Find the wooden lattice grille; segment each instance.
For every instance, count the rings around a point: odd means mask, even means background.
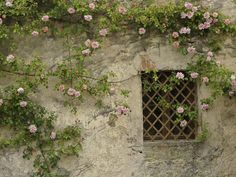
[[[153,73],[142,73],[143,101],[143,126],[144,140],[150,141],[161,140],[168,140],[187,139],[185,140],[195,139],[197,126],[196,121],[190,119],[186,116],[183,118],[187,121],[187,125],[181,128],[180,123],[175,123],[177,111],[170,107],[164,107],[160,105],[160,100],[164,101],[169,104],[173,105],[180,104],[188,105],[191,111],[196,111],[197,99],[197,88],[196,83],[189,80],[181,80],[180,84],[175,86],[169,91],[164,92],[163,87],[170,82],[170,77],[173,72],[171,71],[161,71],[157,73],[158,78],[155,82],[153,78]],[[148,84],[149,89],[145,88]],[[183,73],[188,77],[187,73]]]

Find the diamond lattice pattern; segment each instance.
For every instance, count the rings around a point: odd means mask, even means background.
[[[142,73],[143,99],[143,128],[144,140],[150,141],[161,140],[195,139],[196,135],[196,127],[197,129],[196,121],[191,120],[187,117],[183,117],[187,121],[187,125],[183,128],[175,122],[176,118],[176,110],[173,110],[171,107],[161,106],[160,101],[161,100],[171,105],[175,105],[177,104],[184,105],[188,105],[192,111],[196,110],[197,100],[197,90],[196,83],[191,81],[181,80],[180,84],[175,86],[169,91],[164,92],[163,87],[170,82],[170,77],[173,71],[161,71],[157,73],[158,79],[156,82],[153,78],[153,73]],[[148,89],[145,88],[145,84],[149,84]],[[187,76],[187,73],[182,72]]]

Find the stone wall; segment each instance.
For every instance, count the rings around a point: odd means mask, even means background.
[[[51,77],[49,89],[42,88],[39,92],[31,97],[51,110],[57,112],[59,116],[57,123],[58,128],[75,123],[75,121],[80,121],[84,140],[82,144],[83,148],[79,157],[71,157],[63,159],[60,164],[61,169],[63,173],[68,174],[72,177],[236,177],[236,142],[235,138],[236,132],[236,99],[218,98],[213,108],[207,112],[199,113],[199,119],[208,125],[210,134],[207,140],[201,143],[195,141],[191,142],[182,141],[178,142],[165,142],[149,143],[143,142],[143,128],[141,79],[139,73],[144,67],[142,64],[144,60],[149,61],[153,65],[159,69],[184,69],[187,63],[190,59],[179,54],[164,40],[155,36],[151,36],[147,39],[141,40],[136,35],[131,33],[118,34],[109,38],[105,39],[102,49],[98,50],[93,56],[88,59],[88,65],[96,71],[97,75],[111,71],[116,74],[115,81],[122,81],[117,84],[112,85],[115,89],[115,94],[108,95],[104,98],[104,102],[108,109],[113,108],[116,100],[123,99],[120,95],[121,89],[127,89],[131,91],[130,96],[127,100],[132,111],[128,116],[119,117],[114,128],[107,123],[109,119],[106,111],[98,109],[94,106],[95,102],[94,98],[88,97],[88,101],[78,106],[78,112],[75,116],[68,109],[63,106],[63,97],[53,90],[55,80]],[[17,55],[29,58],[32,56],[40,56],[44,61],[50,65],[59,60],[67,54],[63,46],[63,39],[47,38],[28,38],[23,41],[19,42],[19,47],[16,51]],[[21,158],[22,152],[13,150],[0,151],[0,177],[27,177],[32,169],[31,162]],[[235,51],[236,39],[225,40],[225,46],[223,50],[217,57],[226,67],[236,72],[236,55]],[[216,0],[212,1],[204,1],[204,3],[220,10],[229,15],[236,17],[236,5],[230,0]],[[199,91],[199,98],[203,98],[209,94],[208,89],[204,86],[200,86]],[[0,86],[8,83],[9,78],[0,81]],[[14,80],[14,75],[9,77]]]

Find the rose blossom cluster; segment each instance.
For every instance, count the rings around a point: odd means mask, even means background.
[[[69,96],[80,97],[81,93],[80,95],[80,91],[78,91],[72,88],[69,88],[67,91],[67,93]]]
[[[116,109],[116,113],[119,115],[126,115],[130,112],[129,108],[128,108],[124,106],[118,106]]]
[[[182,72],[177,72],[176,77],[178,79],[184,79],[185,76],[184,75]]]
[[[179,32],[181,34],[190,34],[191,30],[189,27],[182,27]]]
[[[214,24],[218,22],[217,16],[218,18],[218,14],[219,13],[215,12],[212,14],[212,18],[209,12],[205,12],[203,16],[204,16],[205,22],[199,24],[198,26],[199,30],[204,30],[209,28]]]
[[[186,18],[191,19],[193,17],[194,13],[194,12],[191,11],[191,12],[184,13],[183,11],[181,14],[181,18],[184,19]]]
[[[193,5],[193,4],[189,2],[185,2],[184,6],[185,6],[186,9],[191,10],[186,13],[184,12],[181,13],[181,18],[184,19],[186,18],[191,19],[194,15],[194,14],[198,9],[198,7],[194,6]]]
[[[87,39],[84,43],[87,48],[88,46],[88,48],[83,50],[82,53],[85,57],[86,56],[90,55],[91,51],[89,48],[95,49],[99,48],[100,45],[99,42],[95,41],[91,41],[90,39]]]

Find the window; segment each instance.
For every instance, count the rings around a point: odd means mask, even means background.
[[[197,125],[196,120],[194,120],[188,115],[183,115],[182,120],[185,120],[186,126],[180,126],[181,122],[178,118],[178,114],[175,108],[172,107],[175,105],[184,105],[188,107],[189,112],[195,112],[197,118],[197,84],[190,79],[184,80],[180,80],[180,84],[173,84],[171,88],[166,88],[168,84],[172,82],[171,79],[177,71],[160,71],[155,74],[155,76],[153,72],[148,73],[142,72],[141,78],[142,80],[143,111],[143,130],[144,140],[148,141],[163,140],[177,140],[181,139],[190,140],[195,139],[197,131]],[[189,77],[187,73],[180,71],[185,74],[185,78]]]

